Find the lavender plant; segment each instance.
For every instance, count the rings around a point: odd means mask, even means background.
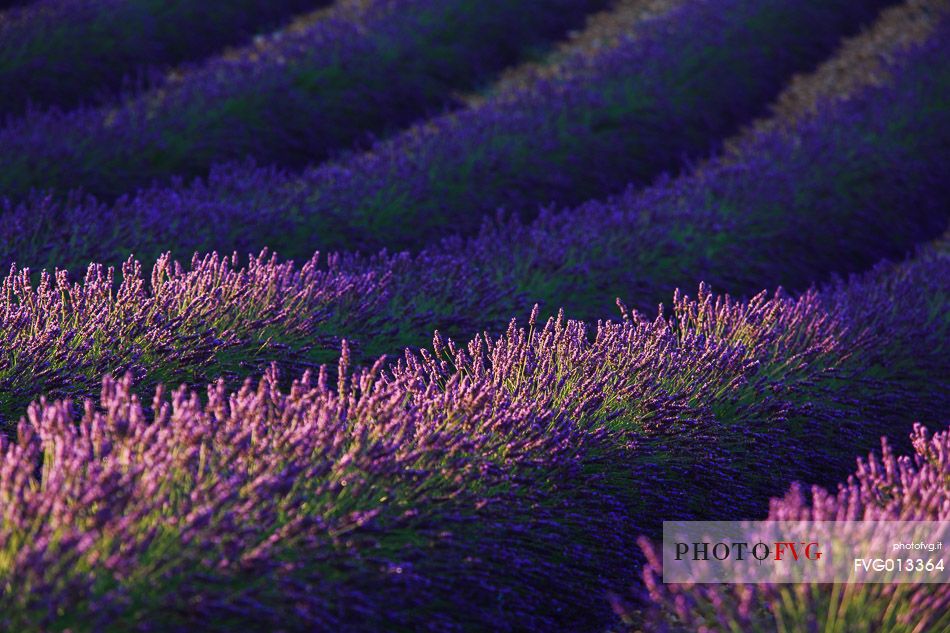
[[[565,420],[525,401],[504,403],[477,384],[406,400],[411,384],[377,381],[378,367],[349,376],[343,360],[337,392],[329,388],[325,372],[314,381],[307,375],[283,393],[273,373],[229,396],[221,382],[209,386],[207,403],[181,388],[169,398],[159,389],[149,410],[131,393],[130,380],[104,380],[99,407],[88,401],[77,427],[70,402],[34,404],[14,443],[1,440],[0,498],[4,499],[0,566],[3,627],[19,630],[121,631],[133,628],[233,630],[232,626],[306,630],[323,629],[354,630],[419,623],[413,609],[430,609],[430,617],[460,624],[462,616],[480,617],[479,610],[452,612],[466,603],[464,592],[450,593],[453,584],[464,588],[466,572],[478,579],[477,543],[455,542],[473,521],[484,521],[487,534],[522,518],[513,510],[535,495],[536,464],[544,464],[543,475],[568,474],[574,457]],[[450,554],[456,567],[429,578],[439,557]],[[494,509],[508,500],[504,513]],[[520,549],[513,539],[508,551]]]
[[[103,107],[31,114],[10,122],[0,131],[0,193],[18,199],[33,189],[65,191],[77,187],[108,200],[176,174],[187,178],[206,174],[212,163],[254,157],[265,164],[297,166],[320,160],[374,134],[383,134],[451,104],[453,90],[473,88],[502,67],[555,38],[601,4],[601,0],[494,0],[490,2],[405,0],[344,0],[327,9],[310,14],[254,43],[184,69],[152,89]]]
[[[603,419],[622,425],[627,414],[637,432],[642,424],[653,432],[630,440],[641,451],[635,460],[603,459],[609,464],[633,463],[620,485],[637,490],[633,504],[647,517],[732,518],[740,511],[754,516],[773,492],[795,478],[829,483],[842,476],[856,447],[869,447],[879,434],[909,427],[913,419],[943,423],[950,408],[948,375],[947,244],[946,238],[903,265],[883,264],[868,274],[792,301],[782,295],[741,303],[713,298],[703,289],[696,303],[677,298],[673,318],[633,344],[616,344],[614,354],[590,352],[588,331],[577,323],[569,333],[552,324],[539,336],[513,330],[496,344],[487,336],[460,351],[436,341],[434,358],[424,363],[435,376],[463,367],[464,374],[488,375],[516,389],[526,384],[531,399],[558,398],[558,393],[593,392],[612,404],[601,412]],[[605,374],[630,380],[634,389],[628,400],[615,395],[628,383],[600,383]],[[727,498],[718,499],[704,482],[716,480],[718,490],[729,490]],[[679,332],[689,344],[680,349],[666,331]],[[615,337],[598,328],[595,340]],[[642,317],[635,312],[629,317],[642,325]],[[691,359],[712,365],[690,366]],[[655,486],[642,483],[659,479]]]
[[[606,431],[615,444],[588,453],[589,468],[599,468],[613,494],[630,514],[622,530],[632,525],[656,535],[660,518],[720,519],[760,515],[767,498],[796,478],[827,483],[844,476],[854,450],[869,446],[881,432],[900,432],[916,420],[947,424],[950,366],[946,365],[949,321],[947,317],[948,242],[945,238],[904,264],[883,264],[867,275],[794,300],[780,295],[741,303],[713,296],[701,288],[697,301],[676,298],[672,317],[649,321],[632,311],[621,324],[599,323],[595,334],[578,322],[549,321],[542,330],[512,328],[500,339],[484,336],[461,348],[436,336],[432,352],[409,358],[396,370],[425,375],[428,385],[441,385],[458,372],[468,378],[482,378],[517,395],[554,406],[575,394],[588,394],[595,407],[571,413],[581,430]],[[920,609],[925,617],[940,617],[940,601],[933,601]]]
[[[307,352],[338,348],[339,339],[317,333],[318,326],[337,310],[345,311],[349,318],[360,319],[382,298],[390,273],[383,267],[352,274],[341,271],[336,257],[325,261],[317,254],[300,268],[263,253],[241,267],[236,257],[196,256],[189,271],[166,256],[159,259],[146,280],[140,263],[131,259],[122,267],[120,283],[113,269],[91,264],[82,283],[71,283],[66,272],[42,273],[37,284],[32,283],[28,269],[13,269],[0,285],[0,338],[3,342],[0,364],[0,422],[42,393],[88,396],[105,372],[127,372],[146,383],[206,380],[225,373],[246,375],[258,371],[277,358],[305,362]]]
[[[0,115],[22,114],[29,105],[40,108],[48,106],[68,107],[109,96],[131,81],[156,78],[171,65],[201,58],[228,45],[239,44],[253,35],[269,31],[290,15],[325,4],[327,0],[229,1],[204,2],[137,0],[110,0],[91,2],[80,0],[37,0],[16,11],[9,12],[0,19],[0,83],[6,87],[0,94]]]
[[[661,580],[662,562],[650,539],[641,538],[640,543],[649,561],[643,573],[651,607],[648,617],[651,630],[757,631],[794,630],[874,632],[941,632],[950,627],[950,586],[938,584],[863,584],[832,588],[808,584],[771,586],[693,585],[664,584]],[[945,521],[950,519],[950,429],[931,436],[924,426],[915,425],[911,438],[914,455],[897,457],[884,438],[880,458],[872,453],[866,461],[859,459],[855,474],[833,492],[814,486],[807,498],[802,486],[794,485],[784,498],[772,499],[769,520],[842,521]],[[617,601],[617,611],[630,626],[637,621],[628,607]]]

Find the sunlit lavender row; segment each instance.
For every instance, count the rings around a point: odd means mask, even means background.
[[[657,532],[659,518],[711,518],[760,508],[776,486],[836,471],[880,429],[865,402],[848,401],[879,374],[872,365],[883,344],[898,354],[907,342],[894,339],[890,321],[912,319],[924,329],[944,329],[928,342],[936,358],[946,358],[946,304],[929,314],[948,274],[946,240],[904,264],[892,265],[847,286],[795,298],[779,295],[739,303],[701,289],[697,300],[677,296],[670,316],[645,319],[636,313],[593,327],[560,317],[480,338],[462,347],[437,335],[430,349],[353,373],[345,343],[334,381],[324,368],[283,389],[272,373],[230,395],[223,381],[210,386],[205,399],[184,389],[140,401],[131,390],[132,378],[104,381],[99,404],[41,403],[31,406],[13,442],[4,441],[0,475],[4,527],[0,533],[1,622],[10,629],[122,631],[162,618],[165,629],[229,630],[233,626],[354,629],[428,625],[502,627],[514,617],[531,629],[587,627],[610,620],[606,590],[619,591],[633,582],[637,558],[630,535]],[[889,404],[906,419],[886,422],[892,432],[919,417],[896,398]]]
[[[50,106],[68,107],[109,97],[122,87],[133,88],[137,82],[153,80],[171,65],[202,58],[225,46],[242,44],[256,34],[265,33],[296,13],[328,4],[328,0],[209,0],[198,4],[178,0],[170,2],[150,2],[146,0],[37,0],[19,9],[0,16],[0,83],[5,87],[0,93],[0,119],[10,114],[21,114],[29,104],[40,110]]]
[[[336,257],[323,261],[318,254],[300,268],[263,254],[244,264],[214,255],[194,259],[189,270],[165,257],[157,260],[147,279],[139,263],[131,260],[121,268],[121,284],[117,281],[114,269],[91,264],[82,283],[70,283],[64,271],[51,276],[44,272],[34,285],[27,269],[11,271],[0,287],[0,335],[4,341],[0,366],[0,418],[35,398],[38,392],[84,396],[92,393],[104,372],[128,372],[137,378],[172,383],[211,379],[229,370],[247,374],[264,368],[280,349],[285,360],[303,357],[316,346],[338,346],[339,338],[321,342],[315,328],[337,311],[361,321],[381,298],[391,270],[382,268],[353,274],[339,271]],[[201,372],[210,364],[215,370],[210,376]]]
[[[581,23],[585,13],[603,4],[598,0],[440,0],[341,0],[325,10],[317,11],[249,44],[185,69],[154,88],[106,106],[36,114],[9,122],[0,132],[0,189],[6,197],[21,198],[33,189],[66,191],[75,188],[109,199],[171,176],[191,177],[206,173],[213,163],[253,157],[267,164],[298,166],[324,159],[331,151],[342,150],[450,105],[455,90],[474,89],[496,71]]]

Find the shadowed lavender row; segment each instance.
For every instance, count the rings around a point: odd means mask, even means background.
[[[884,60],[875,77],[890,77],[840,99],[818,99],[814,112],[786,122],[781,114],[731,142],[729,150],[686,175],[662,181],[645,190],[630,189],[621,195],[566,210],[545,210],[535,222],[501,221],[484,229],[479,238],[457,247],[487,273],[512,279],[518,289],[551,306],[564,306],[586,319],[604,315],[611,297],[620,296],[647,310],[678,286],[699,278],[735,294],[749,294],[777,284],[800,291],[834,273],[847,274],[865,269],[881,258],[899,256],[940,233],[950,218],[950,117],[950,13],[947,2],[909,3],[909,14],[916,15],[919,5],[930,5],[934,25],[925,41],[902,51],[880,51]],[[894,27],[890,18],[881,29]]]
[[[760,507],[762,493],[791,478],[825,474],[881,428],[864,404],[848,404],[847,395],[881,380],[873,359],[883,345],[902,353],[894,325],[907,320],[935,358],[946,357],[948,242],[944,240],[912,261],[883,268],[850,284],[795,299],[781,294],[739,303],[701,291],[697,301],[678,296],[671,316],[647,320],[635,314],[593,327],[560,318],[475,339],[464,348],[437,336],[431,350],[407,355],[395,366],[351,373],[345,344],[334,390],[324,369],[282,391],[273,373],[230,396],[221,382],[209,387],[207,403],[182,388],[169,398],[160,390],[147,410],[131,392],[130,380],[104,380],[99,406],[88,401],[76,426],[72,404],[46,402],[33,405],[14,443],[0,440],[0,492],[5,517],[0,535],[0,622],[13,629],[121,631],[143,622],[167,622],[168,629],[225,630],[239,622],[295,630],[419,627],[453,628],[589,629],[608,618],[603,591],[632,581],[632,532],[656,532],[658,516],[710,517]],[[717,495],[706,483],[711,477],[729,494]],[[899,408],[909,420],[920,412]]]
[[[588,45],[559,64],[560,71],[517,85],[464,111],[431,120],[378,145],[370,152],[315,168],[298,177],[265,169],[222,167],[202,185],[153,189],[111,208],[75,199],[64,206],[41,198],[20,212],[48,220],[11,232],[3,250],[32,265],[70,265],[64,260],[115,259],[114,249],[132,249],[149,258],[165,250],[258,249],[267,244],[286,256],[306,256],[317,247],[420,247],[453,232],[476,230],[485,216],[502,206],[530,216],[542,202],[576,203],[646,181],[665,169],[677,169],[684,155],[705,154],[720,137],[763,109],[789,73],[819,60],[843,32],[856,28],[857,18],[873,15],[869,5],[844,2],[822,7],[784,1],[715,0],[683,5],[639,24],[637,37],[620,37],[592,50]],[[617,9],[615,20],[644,21],[634,4]],[[34,258],[31,244],[50,250]],[[216,231],[199,230],[211,223]]]
[[[644,573],[648,595],[643,597],[653,605],[646,620],[650,631],[681,631],[685,630],[765,632],[779,630],[822,630],[830,621],[836,629],[857,633],[912,631],[920,633],[942,633],[950,628],[950,584],[869,584],[830,588],[807,584],[766,586],[682,585],[662,583],[662,560],[650,540],[640,539],[649,562]],[[867,460],[859,460],[856,472],[832,492],[815,486],[807,498],[801,486],[793,486],[784,498],[773,499],[768,518],[775,521],[950,521],[950,428],[931,436],[924,426],[915,426],[911,439],[915,453],[897,457],[884,439],[880,458],[872,453]],[[631,631],[642,631],[645,623],[628,605],[618,602],[615,609]]]
[[[268,30],[295,13],[328,4],[330,0],[213,0],[196,3],[185,0],[164,1],[144,0],[38,0],[17,11],[12,11],[0,17],[0,86],[0,120],[7,114],[21,114],[29,104],[39,108],[50,106],[67,107],[111,96],[126,82],[156,76],[170,65],[201,58],[225,46],[240,43],[251,36]]]
[[[447,234],[472,234],[498,207],[530,220],[540,204],[571,205],[616,192],[631,184],[644,185],[665,171],[679,171],[685,157],[705,155],[742,123],[763,111],[792,73],[808,69],[828,55],[843,35],[854,32],[886,3],[748,1],[685,2],[637,26],[635,37],[620,36],[593,50],[585,48],[557,64],[557,71],[508,88],[467,109],[422,123],[354,158],[312,169],[290,187],[298,196],[287,205],[293,249],[321,244],[365,250],[385,248],[417,250]]]
[[[205,174],[213,163],[252,156],[267,164],[298,166],[317,161],[375,133],[385,133],[449,105],[454,90],[474,88],[493,73],[556,38],[602,4],[604,0],[439,0],[341,0],[249,45],[188,68],[154,88],[109,107],[34,114],[12,121],[0,131],[0,194],[17,199],[35,188],[64,192],[76,186],[108,199],[174,175],[189,177]]]

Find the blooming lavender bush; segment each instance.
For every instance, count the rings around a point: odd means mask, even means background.
[[[295,13],[325,4],[327,0],[273,0],[192,2],[180,0],[158,2],[150,0],[37,0],[17,11],[6,14],[0,21],[0,82],[5,88],[0,94],[0,115],[19,114],[29,105],[66,107],[105,96],[121,87],[123,82],[137,77],[143,79],[170,65],[201,58],[227,45],[236,44],[257,33],[265,32]]]
[[[902,264],[883,264],[871,272],[792,299],[780,291],[772,298],[763,294],[744,302],[714,296],[704,287],[694,301],[676,293],[671,317],[648,323],[638,311],[628,311],[630,333],[650,324],[632,344],[616,345],[625,360],[598,356],[566,379],[562,371],[544,367],[555,359],[537,359],[529,349],[551,338],[541,334],[533,343],[512,344],[528,366],[546,368],[531,384],[544,393],[557,384],[573,393],[585,382],[620,368],[619,375],[635,381],[641,376],[684,390],[683,399],[693,407],[704,400],[725,429],[743,429],[733,439],[728,465],[715,458],[714,446],[729,447],[722,435],[696,461],[731,493],[719,514],[708,490],[696,500],[705,518],[734,516],[741,499],[737,491],[747,490],[750,513],[776,490],[774,477],[786,483],[794,478],[831,483],[846,469],[856,446],[871,447],[878,436],[917,421],[943,423],[950,405],[950,364],[947,353],[950,330],[947,307],[948,243],[945,237]],[[490,368],[497,351],[491,346],[477,353],[470,351],[450,366]],[[656,425],[695,454],[697,447],[680,426],[668,420]],[[678,500],[656,516],[670,517],[689,510],[687,500]],[[717,363],[701,370],[687,369],[688,358]],[[643,360],[646,353],[664,359],[666,370]],[[594,337],[611,341],[618,335],[605,326]],[[574,350],[573,346],[559,341],[549,345],[554,350]],[[574,332],[569,340],[584,341],[591,336]],[[637,399],[647,404],[657,399],[640,394]]]
[[[228,372],[246,373],[261,369],[277,357],[304,359],[313,348],[338,348],[338,339],[318,336],[316,329],[335,310],[344,310],[351,319],[362,319],[381,297],[390,275],[384,268],[352,274],[341,271],[335,257],[323,264],[318,254],[300,268],[263,253],[241,268],[236,257],[223,258],[215,254],[193,259],[190,271],[165,256],[155,263],[149,280],[145,280],[140,262],[130,260],[122,267],[120,283],[113,269],[91,264],[82,283],[71,283],[66,272],[42,273],[37,284],[32,284],[28,269],[12,269],[0,286],[0,339],[3,343],[0,365],[0,418],[10,416],[41,392],[60,395],[87,395],[105,372],[129,372],[138,378],[148,377],[148,382],[207,379]]]
[[[208,388],[207,402],[181,388],[169,398],[159,389],[149,410],[130,392],[130,380],[104,380],[99,407],[89,401],[77,427],[70,402],[34,404],[14,443],[2,441],[0,496],[4,501],[0,571],[3,627],[10,630],[124,631],[133,628],[232,630],[234,626],[290,630],[357,629],[412,624],[412,609],[432,608],[438,599],[453,601],[428,616],[450,622],[479,612],[451,611],[465,604],[465,593],[450,594],[451,584],[476,584],[480,571],[478,543],[456,542],[479,519],[486,534],[522,520],[515,510],[544,485],[542,477],[569,473],[573,452],[564,418],[524,401],[505,405],[478,384],[426,395],[402,381],[382,383],[376,379],[379,367],[349,376],[343,365],[337,391],[330,390],[324,372],[313,382],[307,374],[284,393],[272,375],[229,396],[221,382]],[[451,555],[456,569],[438,569],[439,559]],[[514,539],[506,548],[518,552]],[[504,514],[494,508],[507,502]]]
[[[806,630],[870,632],[887,631],[941,632],[950,627],[950,586],[943,584],[868,584],[829,588],[806,584],[769,586],[689,585],[664,584],[661,580],[663,562],[649,539],[639,540],[649,562],[643,573],[652,606],[649,623],[651,630],[753,631]],[[777,521],[950,521],[950,429],[931,436],[924,426],[915,425],[911,438],[914,455],[897,457],[884,438],[881,457],[871,454],[866,461],[858,459],[857,471],[833,492],[813,486],[809,499],[800,485],[793,486],[785,497],[772,500],[768,518]],[[616,609],[630,625],[636,620],[619,601]]]
[[[153,89],[103,107],[33,114],[10,122],[0,132],[0,194],[16,199],[37,188],[65,191],[78,186],[107,200],[174,175],[189,177],[205,174],[213,163],[253,156],[264,163],[298,166],[319,160],[370,135],[384,133],[451,104],[453,90],[473,88],[500,68],[560,34],[602,3],[598,0],[441,0],[342,0],[328,9],[315,12],[249,45],[186,68]]]

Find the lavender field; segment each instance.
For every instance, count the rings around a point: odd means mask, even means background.
[[[664,584],[663,521],[950,521],[950,0],[24,0],[0,6],[0,633],[451,631],[949,633],[950,584]]]

